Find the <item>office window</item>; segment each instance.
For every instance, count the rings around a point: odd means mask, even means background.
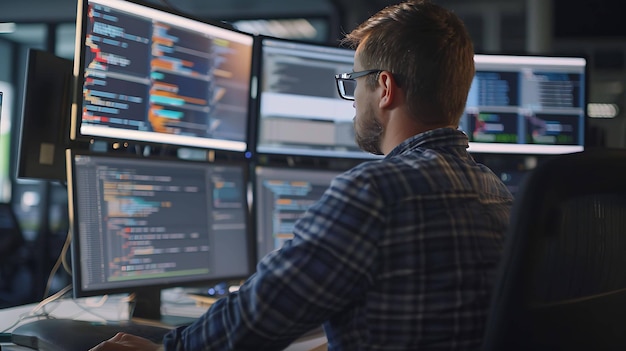
[[[8,117],[11,116],[12,110],[13,89],[10,83],[2,81],[0,81],[0,108],[0,202],[8,202],[11,197],[10,164],[10,153],[11,137],[10,133],[11,127],[11,119]]]
[[[58,24],[56,28],[55,53],[58,56],[69,59],[73,59],[74,57],[76,25],[72,22],[73,23],[64,23]]]

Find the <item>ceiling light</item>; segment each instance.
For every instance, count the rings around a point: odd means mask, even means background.
[[[16,28],[16,23],[12,22],[3,22],[5,23],[0,23],[0,33],[11,33],[15,32]]]
[[[615,118],[619,113],[619,108],[616,104],[602,103],[588,103],[587,106],[587,113],[590,118]]]

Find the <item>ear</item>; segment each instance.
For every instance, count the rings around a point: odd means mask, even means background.
[[[399,93],[399,89],[392,74],[387,71],[383,71],[379,73],[378,83],[381,90],[380,93],[379,108],[389,108],[394,102],[394,100]]]

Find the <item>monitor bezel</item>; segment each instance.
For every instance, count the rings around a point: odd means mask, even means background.
[[[250,148],[250,143],[248,139],[250,126],[250,117],[254,104],[252,96],[254,86],[253,82],[254,38],[253,34],[241,31],[224,22],[198,17],[167,7],[141,0],[77,0],[75,52],[73,71],[73,83],[74,89],[71,108],[69,137],[70,141],[90,142],[97,141],[130,143],[141,145],[176,148],[180,147],[229,152],[248,153]],[[230,35],[238,36],[243,40],[249,41],[250,55],[247,59],[250,63],[249,70],[247,100],[245,104],[247,110],[245,118],[245,128],[242,141],[189,136],[185,137],[179,135],[154,132],[135,132],[130,135],[118,135],[125,130],[121,128],[102,129],[97,132],[86,133],[82,131],[83,84],[85,79],[85,43],[87,32],[87,25],[86,16],[90,2],[119,4],[123,6],[129,6],[133,9],[148,11],[178,20],[194,22],[195,25],[209,27],[213,30]]]
[[[239,281],[244,280],[254,273],[256,265],[256,237],[253,231],[253,226],[248,195],[250,185],[250,168],[248,162],[235,160],[206,162],[187,160],[171,157],[148,157],[125,153],[120,154],[97,152],[86,150],[66,149],[66,156],[69,226],[71,231],[72,289],[74,298],[126,293],[149,292],[157,292],[163,289],[179,287],[206,287],[227,281]],[[80,248],[81,243],[80,222],[77,206],[77,195],[74,182],[75,166],[75,156],[83,156],[114,158],[130,160],[138,162],[146,161],[155,162],[170,162],[174,165],[193,165],[201,167],[236,167],[241,170],[244,184],[241,195],[245,201],[246,208],[244,208],[245,231],[247,268],[245,273],[233,275],[214,276],[210,274],[190,277],[186,279],[165,282],[149,280],[140,280],[135,284],[119,287],[104,287],[92,289],[84,289],[82,285],[83,275],[81,262],[82,256]]]

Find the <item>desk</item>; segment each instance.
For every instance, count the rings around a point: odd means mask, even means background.
[[[45,313],[56,318],[74,319],[101,322],[123,320],[129,320],[129,306],[126,295],[114,295],[105,297],[95,297],[76,299],[66,298],[51,302],[45,306],[36,310],[37,304],[32,304],[10,308],[0,309],[0,331],[11,331],[18,325],[23,324],[36,320],[36,316],[41,316]],[[163,292],[163,313],[186,317],[199,317],[207,308],[198,307],[193,299],[189,298],[182,289],[170,289]],[[300,338],[284,351],[308,351],[326,342],[325,336],[321,334]],[[11,344],[2,343],[2,351],[26,351],[31,349]],[[14,325],[17,320],[21,322]]]

